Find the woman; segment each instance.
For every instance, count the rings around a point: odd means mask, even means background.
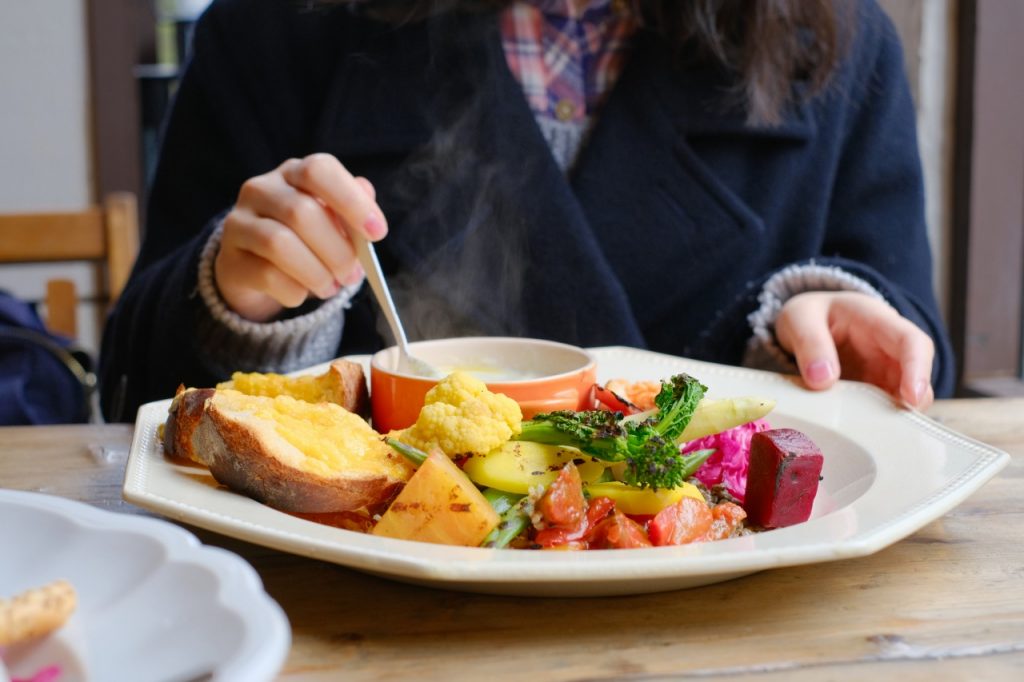
[[[709,0],[473,2],[288,2],[216,1],[195,28],[193,54],[176,99],[150,197],[146,236],[136,269],[106,329],[102,361],[103,406],[109,419],[129,419],[137,404],[170,395],[178,384],[207,385],[235,370],[283,371],[388,345],[352,250],[350,233],[373,239],[412,338],[471,334],[536,336],[592,346],[621,344],[721,362],[799,371],[809,388],[828,388],[839,376],[873,382],[908,403],[922,408],[952,389],[952,362],[933,295],[913,115],[896,34],[874,1],[782,0],[768,4]]]

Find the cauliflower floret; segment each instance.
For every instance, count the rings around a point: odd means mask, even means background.
[[[507,396],[490,392],[483,381],[466,372],[456,371],[442,380],[426,394],[424,405],[415,424],[400,434],[398,439],[425,452],[437,447],[450,457],[470,453],[485,453],[499,446],[521,431],[522,413],[518,404]]]

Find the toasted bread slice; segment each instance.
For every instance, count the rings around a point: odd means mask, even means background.
[[[286,512],[329,513],[376,507],[389,501],[412,475],[413,467],[392,451],[362,418],[333,403],[311,403],[284,396],[271,397],[246,395],[232,389],[181,389],[172,404],[165,429],[164,446],[169,455],[188,458],[208,466],[215,479],[226,487]]]
[[[217,389],[232,389],[246,394],[274,397],[280,395],[286,395],[308,402],[329,402],[337,404],[351,412],[365,417],[369,415],[369,396],[362,365],[339,357],[333,361],[326,372],[320,375],[290,376],[271,373],[250,373],[234,372],[231,380],[217,385]]]
[[[28,590],[9,599],[0,598],[0,647],[16,645],[47,635],[63,625],[77,608],[77,597],[75,589],[68,581],[61,579],[39,587]]]

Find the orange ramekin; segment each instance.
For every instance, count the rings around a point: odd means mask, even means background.
[[[491,391],[507,395],[519,404],[526,420],[538,413],[564,409],[576,410],[587,409],[592,405],[592,389],[596,379],[596,362],[584,349],[575,346],[546,340],[509,337],[464,337],[410,343],[410,354],[436,367],[443,376],[459,368],[481,378]],[[398,347],[390,347],[372,355],[370,366],[372,418],[374,429],[381,433],[410,426],[417,418],[427,392],[439,381],[397,371]],[[500,377],[498,369],[506,373]]]

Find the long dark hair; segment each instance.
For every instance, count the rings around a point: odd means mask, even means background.
[[[680,55],[716,64],[734,73],[734,94],[746,106],[749,122],[769,125],[778,123],[786,106],[796,97],[794,84],[803,83],[802,95],[811,96],[824,88],[841,57],[849,38],[844,31],[852,24],[839,14],[852,4],[847,0],[639,0],[645,26],[665,36]],[[511,4],[515,0],[309,0],[310,4],[347,4],[359,8],[370,16],[387,21],[414,21],[433,14],[458,8],[464,10],[496,10]]]

